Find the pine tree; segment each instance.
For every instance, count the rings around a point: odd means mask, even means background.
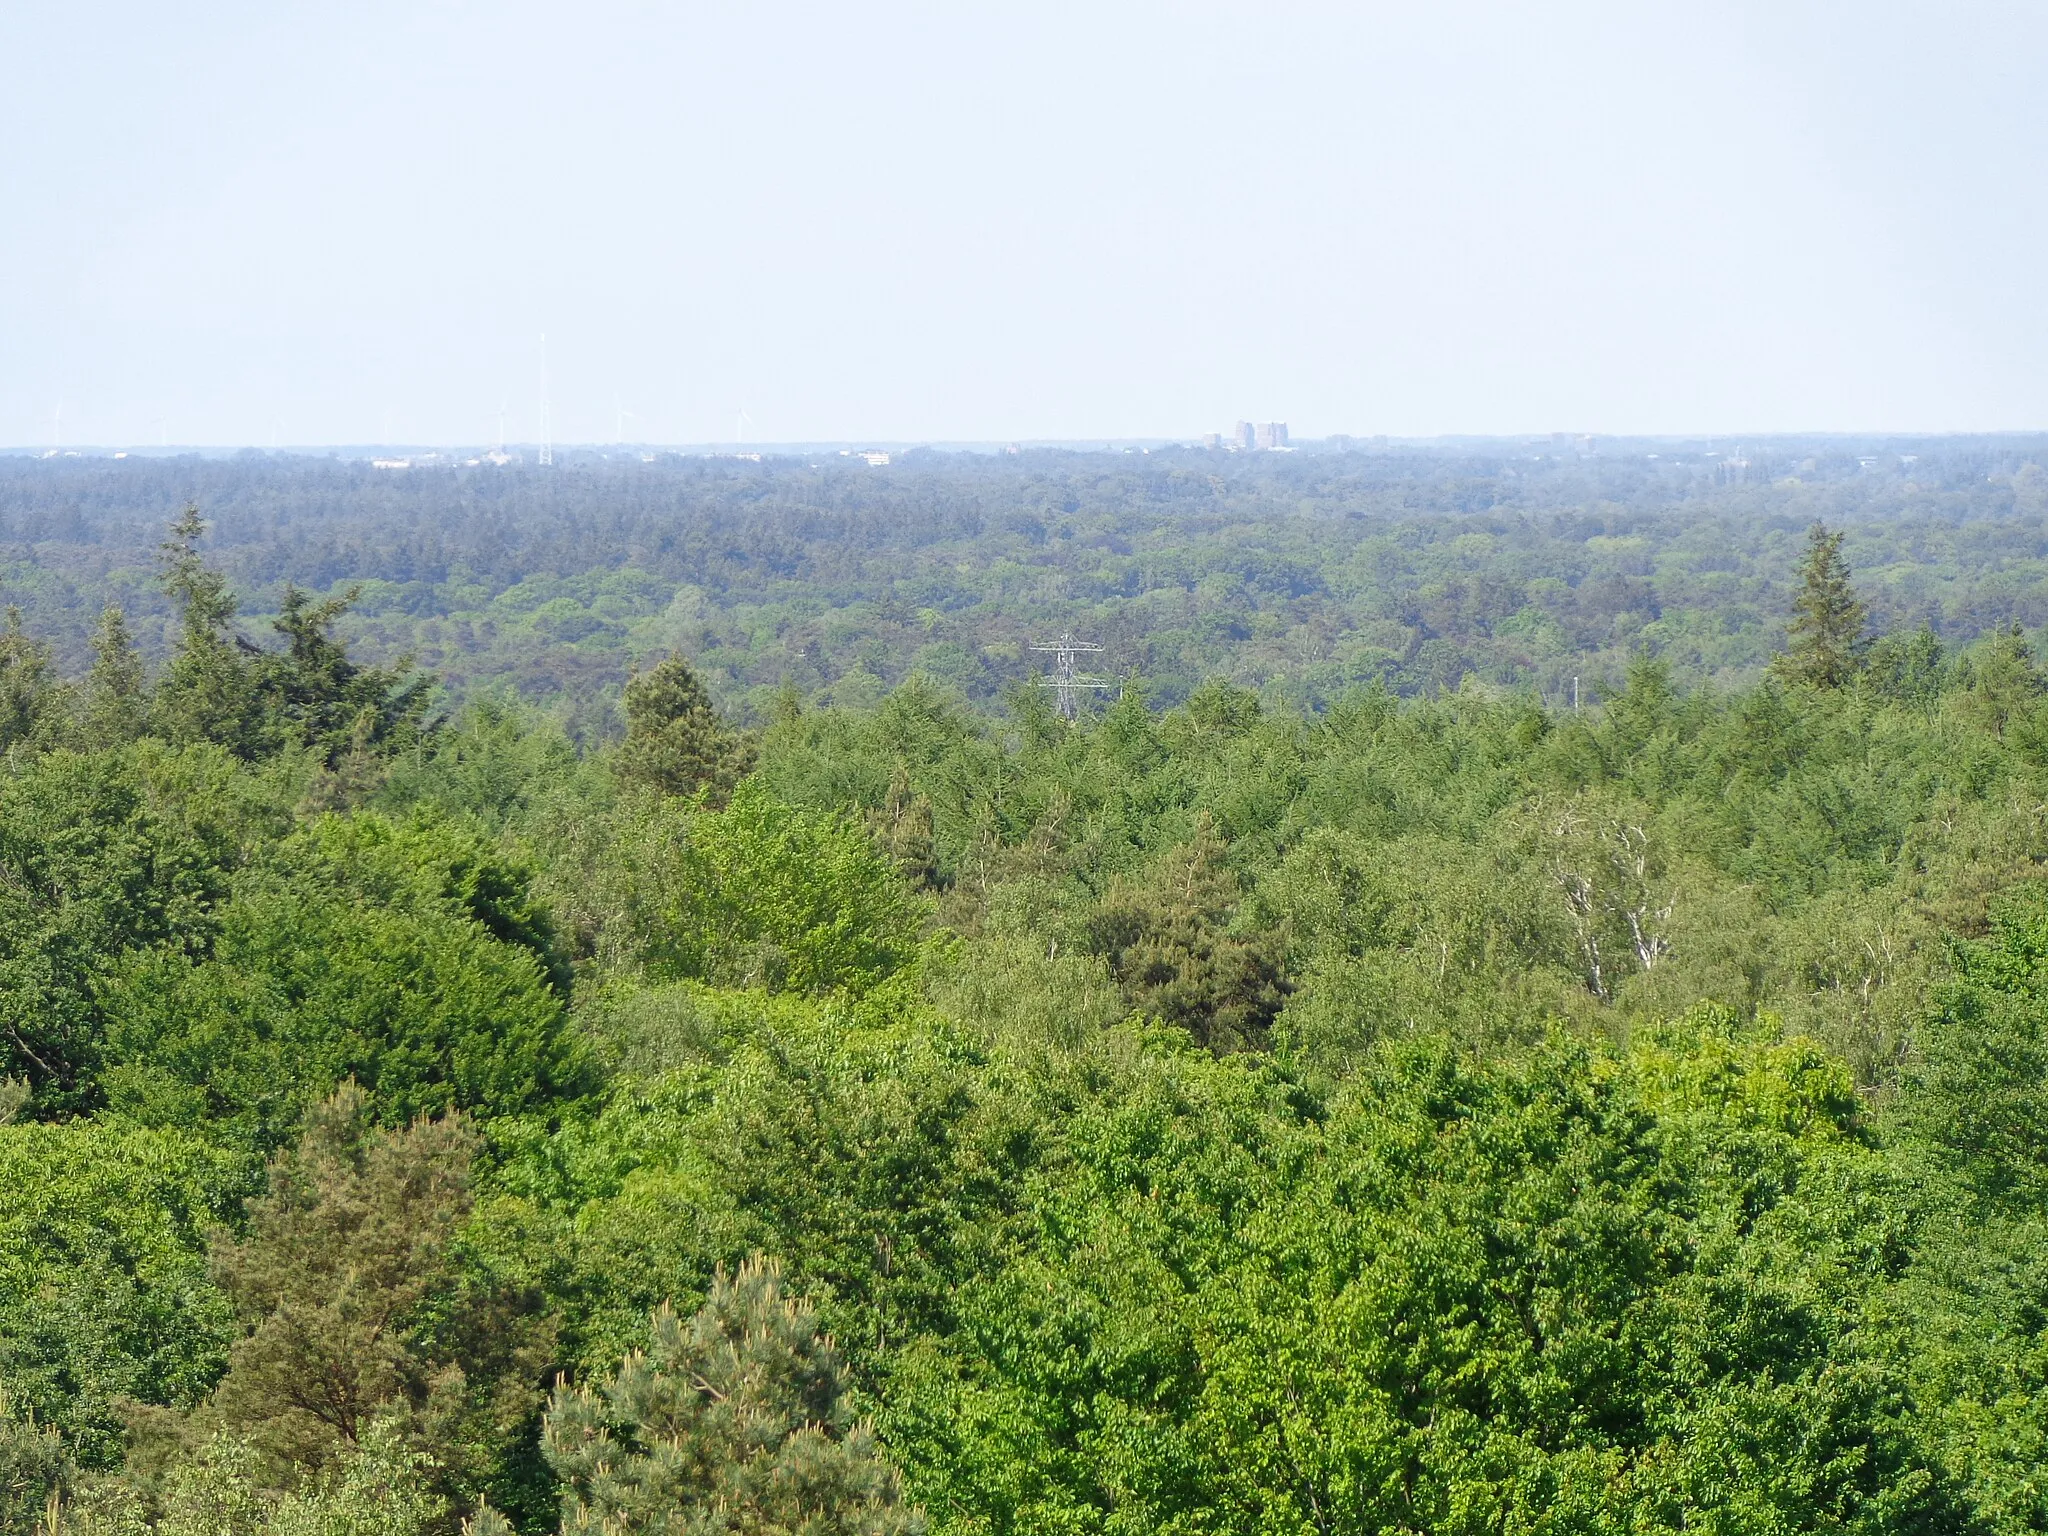
[[[780,1265],[756,1255],[730,1277],[720,1269],[704,1306],[686,1324],[665,1304],[652,1317],[650,1347],[627,1357],[615,1377],[591,1386],[558,1385],[543,1429],[543,1451],[564,1486],[562,1532],[614,1536],[789,1532],[815,1536],[906,1536],[923,1528],[921,1515],[901,1502],[898,1477],[864,1425],[851,1421],[841,1362],[831,1338],[821,1335],[810,1306],[784,1293]]]
[[[143,663],[121,607],[110,603],[104,610],[91,642],[94,661],[84,685],[84,726],[87,739],[93,746],[111,746],[136,738],[145,729],[148,704]]]
[[[1115,882],[1089,921],[1092,948],[1105,956],[1132,1009],[1186,1029],[1196,1041],[1219,1053],[1262,1046],[1285,1000],[1286,985],[1276,945],[1267,937],[1234,932],[1232,925],[1242,894],[1240,884],[1224,861],[1224,846],[1204,816],[1193,841],[1167,854],[1148,882]]]
[[[351,1081],[312,1113],[297,1149],[273,1163],[268,1194],[252,1204],[247,1238],[217,1245],[213,1270],[250,1331],[236,1344],[212,1414],[283,1468],[315,1469],[356,1452],[379,1422],[398,1423],[409,1441],[431,1454],[446,1495],[470,1502],[496,1483],[520,1444],[539,1397],[535,1382],[552,1341],[548,1326],[534,1316],[535,1299],[466,1282],[449,1244],[471,1208],[470,1170],[478,1139],[456,1114],[394,1130],[372,1125],[367,1095]]]
[[[228,1425],[251,1431],[290,1462],[319,1467],[341,1443],[358,1443],[379,1407],[407,1393],[423,1395],[430,1371],[415,1349],[408,1325],[415,1310],[447,1277],[446,1237],[470,1207],[468,1182],[475,1137],[458,1117],[420,1122],[402,1132],[379,1131],[369,1123],[367,1095],[351,1081],[313,1111],[297,1149],[273,1163],[268,1194],[252,1206],[248,1238],[216,1250],[214,1273],[252,1329],[237,1345],[217,1401]]]
[[[713,805],[722,805],[753,764],[756,749],[751,738],[726,731],[719,720],[706,690],[681,657],[673,654],[627,683],[624,699],[628,730],[614,763],[621,779],[671,796],[688,797],[704,792]]]
[[[73,1485],[77,1473],[56,1430],[36,1423],[33,1411],[17,1412],[4,1389],[0,1387],[0,1536],[41,1536],[46,1511],[59,1507]]]
[[[1789,649],[1779,658],[1778,669],[1788,680],[1823,689],[1840,688],[1853,679],[1861,664],[1864,648],[1865,609],[1850,584],[1848,567],[1841,554],[1842,533],[1817,522],[1809,531],[1807,551],[1800,565],[1801,588],[1794,601],[1794,616],[1787,630]]]

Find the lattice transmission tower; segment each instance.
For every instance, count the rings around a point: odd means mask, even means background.
[[[1031,645],[1030,650],[1054,655],[1054,667],[1051,677],[1041,680],[1039,686],[1054,689],[1056,696],[1056,708],[1061,717],[1070,722],[1077,719],[1079,711],[1079,693],[1085,690],[1104,690],[1114,686],[1111,682],[1078,672],[1076,665],[1077,656],[1101,654],[1105,649],[1102,645],[1079,641],[1069,633],[1063,633],[1056,641]]]

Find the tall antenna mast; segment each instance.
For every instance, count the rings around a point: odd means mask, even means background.
[[[549,385],[546,334],[541,333],[541,377],[539,466],[549,466],[553,464],[551,429],[549,415]]]
[[[1076,657],[1083,654],[1101,654],[1104,646],[1076,640],[1070,633],[1064,633],[1054,642],[1031,645],[1033,651],[1052,654],[1055,658],[1052,678],[1041,681],[1040,686],[1055,690],[1057,711],[1064,720],[1072,722],[1078,718],[1078,694],[1084,690],[1104,690],[1113,686],[1110,682],[1077,672]]]

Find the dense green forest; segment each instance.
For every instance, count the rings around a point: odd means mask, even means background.
[[[1206,679],[1224,679],[1295,707],[1323,708],[1375,680],[1403,696],[1455,687],[1466,677],[1567,701],[1574,676],[1618,685],[1630,655],[1646,646],[1669,661],[1682,686],[1752,684],[1776,647],[1801,538],[1816,519],[1841,528],[1874,620],[1885,630],[1928,626],[1953,647],[2009,622],[2048,623],[2048,441],[1992,438],[1724,443],[1534,441],[1292,454],[1028,452],[1012,456],[914,452],[881,469],[837,456],[748,460],[580,452],[552,468],[425,463],[394,472],[359,462],[249,453],[233,459],[0,459],[0,604],[15,602],[68,668],[84,665],[91,628],[110,598],[126,607],[146,655],[162,656],[176,628],[151,563],[162,525],[190,500],[208,509],[216,557],[255,615],[274,609],[288,581],[324,599],[360,587],[338,630],[365,659],[389,665],[408,653],[461,694],[493,681],[562,707],[579,742],[617,734],[619,693],[635,659],[679,648],[736,721],[763,724],[782,685],[848,707],[872,707],[916,671],[988,706],[1042,661],[1027,648],[1067,629],[1104,645],[1103,673],[1142,680],[1156,705],[1179,704]]]
[[[0,636],[0,1531],[237,1536],[775,1533],[2036,1532],[2048,1517],[2048,681],[2034,655],[2043,472],[1957,449],[1955,462],[1730,472],[1560,459],[1519,500],[1474,468],[1468,508],[1398,506],[1456,493],[1441,458],[1402,480],[1399,455],[998,467],[1030,511],[973,505],[971,464],[865,482],[832,466],[567,466],[584,496],[761,499],[721,521],[629,510],[598,526],[558,520],[532,479],[449,476],[446,526],[398,473],[290,464],[63,465],[6,473],[16,611]],[[1098,624],[1130,680],[1072,723],[998,649],[1047,623]],[[101,516],[128,474],[154,494],[218,474],[243,501],[194,509]],[[434,691],[405,650],[523,686]],[[613,684],[618,729],[555,698]],[[431,636],[491,611],[499,630],[436,653]],[[614,628],[550,636],[558,601]],[[1290,636],[1321,623],[1330,648],[1289,660]],[[1598,616],[1601,585],[1650,596]]]

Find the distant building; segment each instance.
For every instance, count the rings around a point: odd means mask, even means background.
[[[1275,450],[1288,447],[1288,428],[1284,422],[1269,422],[1260,424],[1254,430],[1253,447],[1258,450]]]
[[[1222,448],[1222,434],[1213,432],[1204,434],[1202,441],[1203,445],[1206,449],[1214,450]]]
[[[1255,436],[1253,424],[1247,421],[1238,421],[1233,432],[1233,446],[1240,451],[1252,451],[1255,446]]]

